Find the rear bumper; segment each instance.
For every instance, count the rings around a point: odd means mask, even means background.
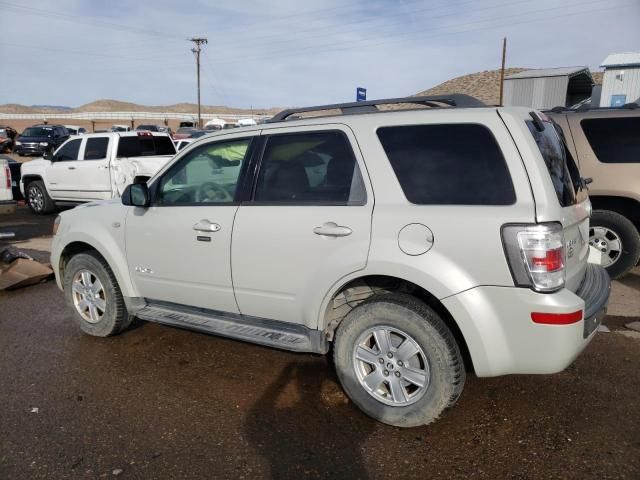
[[[537,293],[529,289],[510,287],[478,287],[442,300],[445,306],[456,321],[466,341],[478,377],[485,377],[509,374],[546,374],[559,372],[569,366],[594,337],[597,327],[606,313],[610,289],[610,280],[605,270],[601,266],[589,264],[582,284],[576,293],[566,289],[550,294]],[[575,312],[581,309],[584,313],[582,320],[564,325],[553,325],[534,323],[531,318],[532,312],[561,314]]]

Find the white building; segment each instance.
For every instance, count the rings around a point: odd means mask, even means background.
[[[504,88],[504,106],[524,106],[539,109],[548,109],[558,106],[567,107],[583,101],[591,96],[594,82],[588,67],[581,66],[577,67],[567,67],[527,70],[505,77]]]
[[[601,65],[605,70],[600,101],[600,107],[619,107],[625,104],[635,102],[640,103],[640,52],[610,54]]]

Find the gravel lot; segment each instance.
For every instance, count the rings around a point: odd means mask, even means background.
[[[615,286],[610,315],[605,320],[612,333],[600,333],[573,365],[561,374],[546,376],[512,376],[482,380],[470,375],[460,402],[435,425],[407,430],[385,426],[366,417],[343,395],[328,359],[319,356],[289,353],[144,322],[135,323],[131,330],[109,340],[83,336],[73,325],[61,295],[53,282],[0,294],[0,479],[69,478],[355,478],[640,479],[640,334],[623,327],[639,317],[640,270]],[[22,207],[15,215],[0,218],[0,231],[14,229],[18,245],[46,259],[47,237],[53,217],[34,217]]]

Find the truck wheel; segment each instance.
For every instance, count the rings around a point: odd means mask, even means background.
[[[134,317],[128,314],[122,295],[114,275],[106,262],[99,255],[90,252],[77,254],[71,258],[65,267],[63,283],[66,300],[73,310],[73,317],[83,332],[94,336],[105,337],[117,334],[129,326]]]
[[[436,312],[419,300],[409,295],[396,293],[373,297],[354,308],[341,323],[336,333],[334,348],[334,360],[338,376],[345,391],[352,401],[368,415],[386,424],[401,427],[410,427],[428,424],[436,420],[443,411],[454,404],[462,392],[466,374],[460,350],[451,332]]]
[[[37,181],[33,181],[27,184],[25,188],[25,193],[27,204],[34,213],[39,214],[44,214],[52,212],[55,208],[55,203],[49,196],[43,182],[38,180]]]
[[[612,279],[620,278],[632,268],[638,264],[640,257],[640,234],[634,225],[629,219],[618,213],[606,210],[595,210],[592,214],[590,221],[589,241],[590,245],[600,251],[602,255],[601,265],[606,269]]]

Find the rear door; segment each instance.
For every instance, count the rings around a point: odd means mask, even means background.
[[[81,151],[79,160],[75,165],[75,179],[77,183],[74,186],[77,193],[77,198],[84,200],[98,200],[111,198],[111,183],[109,165],[109,161],[113,142],[111,140],[109,136],[91,136],[83,140],[83,147]]]
[[[374,201],[360,152],[352,132],[344,125],[327,125],[292,129],[272,129],[262,133],[264,144],[252,200],[241,205],[235,217],[232,247],[232,267],[235,296],[242,314],[302,324],[315,329],[323,295],[341,278],[366,266],[371,230],[371,219]]]

